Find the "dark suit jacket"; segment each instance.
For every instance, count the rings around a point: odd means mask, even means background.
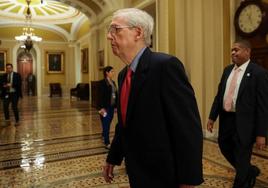
[[[177,188],[179,184],[190,184],[195,185],[203,183],[202,168],[202,132],[199,114],[194,92],[185,74],[184,68],[181,62],[175,57],[164,54],[151,52],[148,47],[142,55],[139,61],[136,71],[132,80],[130,97],[127,111],[126,124],[123,128],[120,105],[118,105],[118,123],[113,141],[107,159],[108,163],[119,165],[125,157],[126,167],[130,182],[132,188],[146,188],[150,187],[159,188]],[[120,90],[128,68],[124,68],[120,73],[118,79]]]
[[[4,74],[0,74],[0,99],[2,96],[3,89],[4,79]]]
[[[14,90],[15,88],[15,93],[18,97],[22,97],[21,84],[21,77],[19,73],[13,72],[13,80],[12,82]],[[7,82],[8,78],[8,74],[4,74],[3,78],[3,82],[1,88],[2,86],[2,97],[4,97],[7,93],[7,89],[3,87]]]
[[[107,108],[107,107],[111,106],[111,101],[112,91],[112,87],[109,83],[107,79],[103,79],[102,81],[101,79],[100,86],[100,104],[99,108],[101,109],[102,108]],[[114,84],[116,86],[115,82],[113,81],[112,81]],[[115,101],[115,105],[117,102],[118,101]],[[117,96],[117,93],[116,91],[116,95]],[[116,97],[116,99],[118,98]]]
[[[223,109],[223,99],[227,80],[234,66],[235,65],[230,65],[226,67],[224,71],[219,85],[217,94],[214,100],[210,114],[209,118],[216,121],[218,114],[220,118],[219,125],[219,139],[225,135],[225,133],[231,129],[231,127],[236,126],[236,130],[238,134],[239,138],[243,144],[247,145],[252,144],[255,140],[256,136],[267,136],[268,124],[268,78],[267,71],[256,64],[250,61],[247,68],[241,81],[238,93],[236,104],[236,122],[230,125],[230,123],[226,123],[226,114]]]

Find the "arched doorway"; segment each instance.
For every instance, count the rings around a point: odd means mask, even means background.
[[[18,73],[20,73],[22,81],[22,89],[23,95],[35,95],[36,93],[36,85],[35,78],[33,70],[33,59],[31,54],[24,51],[23,51],[21,52],[20,52],[17,58],[17,69]]]

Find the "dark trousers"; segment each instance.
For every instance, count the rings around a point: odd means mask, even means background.
[[[30,95],[34,96],[35,94],[35,87],[34,83],[28,83],[28,97]]]
[[[251,158],[252,150],[253,145],[249,145],[247,146],[243,145],[239,139],[239,137],[236,130],[235,117],[235,113],[230,113],[228,114],[230,115],[226,114],[226,119],[224,125],[226,125],[226,129],[224,131],[224,135],[219,135],[219,146],[222,153],[229,163],[235,168],[236,172],[233,188],[248,188],[251,177],[252,166],[250,162]]]
[[[100,115],[101,120],[102,124],[102,135],[104,139],[104,144],[106,145],[110,144],[109,134],[110,132],[110,125],[112,121],[114,113],[114,107],[113,107],[109,106],[111,107],[105,108],[107,112],[107,116],[105,117],[104,117]]]
[[[19,120],[19,115],[18,106],[17,108],[19,98],[17,94],[15,93],[10,93],[6,95],[3,100],[3,107],[4,111],[5,119],[8,120],[10,119],[9,114],[9,105],[11,102],[12,106],[12,110],[13,110],[16,122],[20,121]]]

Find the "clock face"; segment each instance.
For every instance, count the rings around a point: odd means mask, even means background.
[[[260,26],[262,19],[262,12],[259,6],[258,6],[254,4],[249,4],[251,5],[246,6],[241,12],[238,18],[238,24],[240,29],[245,33],[249,33],[253,32]]]

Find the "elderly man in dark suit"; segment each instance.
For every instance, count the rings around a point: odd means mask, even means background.
[[[5,118],[5,119],[9,125],[10,121],[9,112],[9,104],[11,103],[15,118],[15,125],[19,125],[19,115],[18,106],[17,108],[19,97],[22,97],[21,84],[21,76],[17,73],[13,71],[13,65],[11,64],[6,64],[6,74],[4,75],[2,87],[3,88],[2,92],[3,102],[3,106]]]
[[[124,158],[131,188],[146,188],[150,187],[159,188],[189,188],[203,183],[202,162],[202,131],[199,114],[194,92],[186,76],[183,65],[176,57],[161,53],[152,52],[148,47],[151,42],[151,36],[153,29],[153,18],[147,13],[139,9],[131,8],[129,9],[121,9],[114,13],[108,32],[107,38],[110,40],[113,53],[117,56],[127,65],[119,74],[118,80],[119,90],[118,115],[118,123],[116,127],[115,135],[103,170],[105,180],[110,183],[113,179],[113,171],[114,165],[120,165]]]
[[[249,188],[254,187],[256,179],[260,172],[259,168],[250,163],[252,153],[253,143],[256,142],[257,148],[262,149],[265,145],[265,138],[267,134],[268,127],[268,75],[266,70],[255,64],[250,59],[251,48],[249,42],[244,40],[239,40],[234,43],[232,49],[232,59],[233,63],[225,68],[218,88],[218,92],[214,100],[211,110],[207,126],[208,130],[212,132],[214,123],[219,114],[219,133],[218,142],[222,153],[225,157],[235,169],[236,173],[233,188]]]

